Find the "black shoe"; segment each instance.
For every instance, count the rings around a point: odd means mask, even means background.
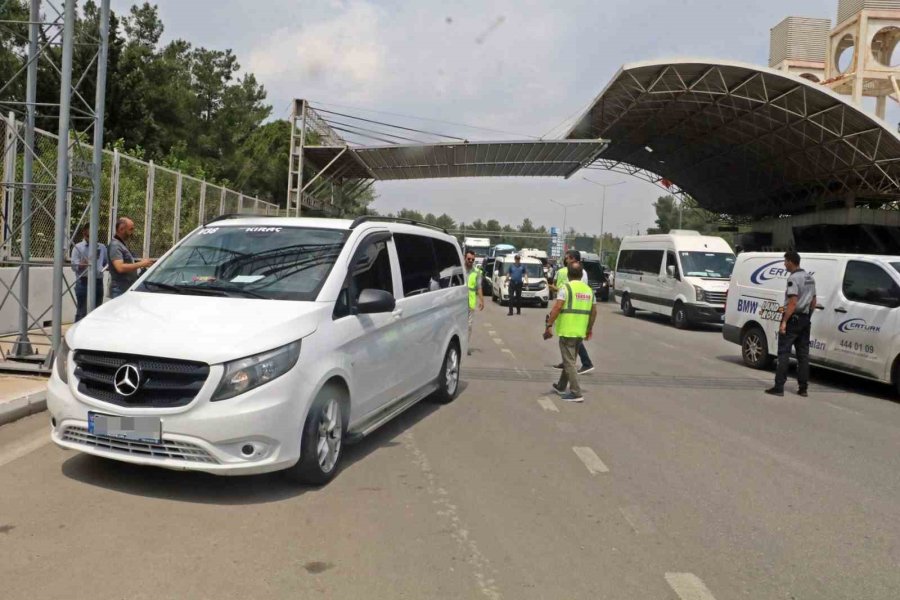
[[[579,374],[586,374],[591,372],[595,369],[593,365],[588,365],[590,366],[583,366],[577,370],[578,375]]]
[[[776,387],[771,387],[773,388],[766,389],[765,392],[767,394],[777,396],[784,396],[784,392],[783,389],[780,389]]]
[[[553,366],[553,368],[557,369],[562,370],[564,367],[563,363],[559,363],[559,364]]]
[[[806,388],[800,388],[798,391],[798,395],[802,397],[808,397],[808,392]]]
[[[565,393],[565,388],[563,388],[559,387],[557,383],[553,382],[551,385],[555,393],[556,393],[561,396]]]
[[[513,316],[513,314],[514,313],[510,312],[506,315],[509,316]]]

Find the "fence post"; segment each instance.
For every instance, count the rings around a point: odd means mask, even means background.
[[[150,244],[152,232],[152,223],[155,180],[155,166],[152,159],[149,164],[146,187],[145,210],[144,236],[143,243],[143,258],[150,257]]]
[[[114,149],[113,154],[113,159],[110,176],[110,218],[108,231],[110,240],[116,233],[115,226],[118,216],[119,182],[120,160],[120,155],[118,149]]]
[[[181,172],[179,172],[176,179],[175,200],[175,209],[173,235],[173,246],[180,238],[180,216],[182,201],[182,193],[183,177]]]
[[[237,212],[239,214],[243,213],[244,201],[244,195],[241,193],[239,196],[239,202]]]
[[[221,188],[220,197],[219,210],[218,215],[222,215],[224,214],[224,210],[226,193],[226,189],[223,187]]]
[[[17,141],[15,130],[16,125],[14,112],[10,111],[5,123],[4,151],[4,163],[3,184],[4,188],[3,199],[2,222],[3,251],[4,256],[7,252],[6,245],[9,232],[13,226],[13,220],[11,216],[14,205],[15,192]]]
[[[198,218],[198,224],[203,225],[205,221],[205,203],[206,197],[207,185],[206,181],[202,181],[200,191],[199,211]]]

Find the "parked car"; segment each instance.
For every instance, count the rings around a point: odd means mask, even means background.
[[[608,302],[610,295],[610,290],[609,271],[600,261],[599,255],[593,253],[581,252],[581,262],[588,275],[588,284],[594,290],[596,300],[602,302]]]
[[[487,297],[492,295],[493,286],[492,285],[492,278],[494,267],[494,261],[489,260],[485,260],[483,267],[482,287],[483,295]]]
[[[243,217],[207,223],[184,238],[118,299],[106,303],[69,329],[59,350],[47,393],[53,441],[62,447],[130,463],[230,475],[284,470],[300,481],[323,484],[338,472],[344,443],[365,436],[425,397],[449,403],[459,392],[459,367],[467,348],[467,296],[460,249],[454,238],[441,230],[371,217],[350,220]]]
[[[521,258],[521,262],[526,268],[526,281],[523,287],[522,298],[523,305],[536,304],[547,308],[549,301],[549,286],[543,272],[543,265],[538,259],[530,258]],[[508,255],[500,259],[496,260],[494,264],[492,287],[492,299],[505,306],[509,300],[509,289],[506,279],[509,271],[509,267],[515,263],[514,255]]]
[[[817,306],[811,318],[810,364],[874,380],[893,384],[900,394],[900,338],[896,335],[900,327],[900,256],[803,253],[800,266],[816,278]],[[782,317],[787,274],[782,253],[741,253],[737,258],[728,293],[723,331],[724,339],[741,345],[741,354],[745,365],[759,369],[768,367],[777,353],[777,333]]]
[[[723,322],[726,289],[735,261],[735,256],[730,246],[721,237],[703,236],[696,231],[673,230],[669,234],[625,237],[620,247],[615,274],[615,297],[620,301],[623,314],[633,317],[637,308],[669,316],[676,328],[685,328],[697,322],[719,323]]]

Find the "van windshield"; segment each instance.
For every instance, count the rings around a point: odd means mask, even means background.
[[[346,232],[341,230],[274,226],[209,226],[198,231],[180,245],[158,265],[137,290],[146,292],[309,301],[315,300],[346,240]]]
[[[730,253],[698,252],[683,251],[679,253],[683,270],[685,276],[689,276],[714,279],[725,279],[730,278],[735,264],[735,256]]]

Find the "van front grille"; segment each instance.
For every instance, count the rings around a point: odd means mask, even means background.
[[[726,301],[726,292],[717,292],[705,291],[704,296],[707,302],[710,304],[724,305]]]
[[[218,464],[218,460],[201,447],[190,443],[170,440],[164,440],[158,444],[99,436],[89,433],[86,428],[75,426],[67,426],[60,437],[64,441],[111,452],[147,458],[168,459],[178,460],[195,463]]]
[[[78,381],[79,392],[92,398],[120,406],[133,407],[166,408],[185,406],[193,400],[202,388],[209,374],[209,366],[203,363],[163,358],[83,350],[75,351],[74,360],[76,366],[74,374]],[[116,389],[114,383],[116,372],[125,364],[135,365],[140,373],[140,381],[137,391],[129,396],[122,395]]]

